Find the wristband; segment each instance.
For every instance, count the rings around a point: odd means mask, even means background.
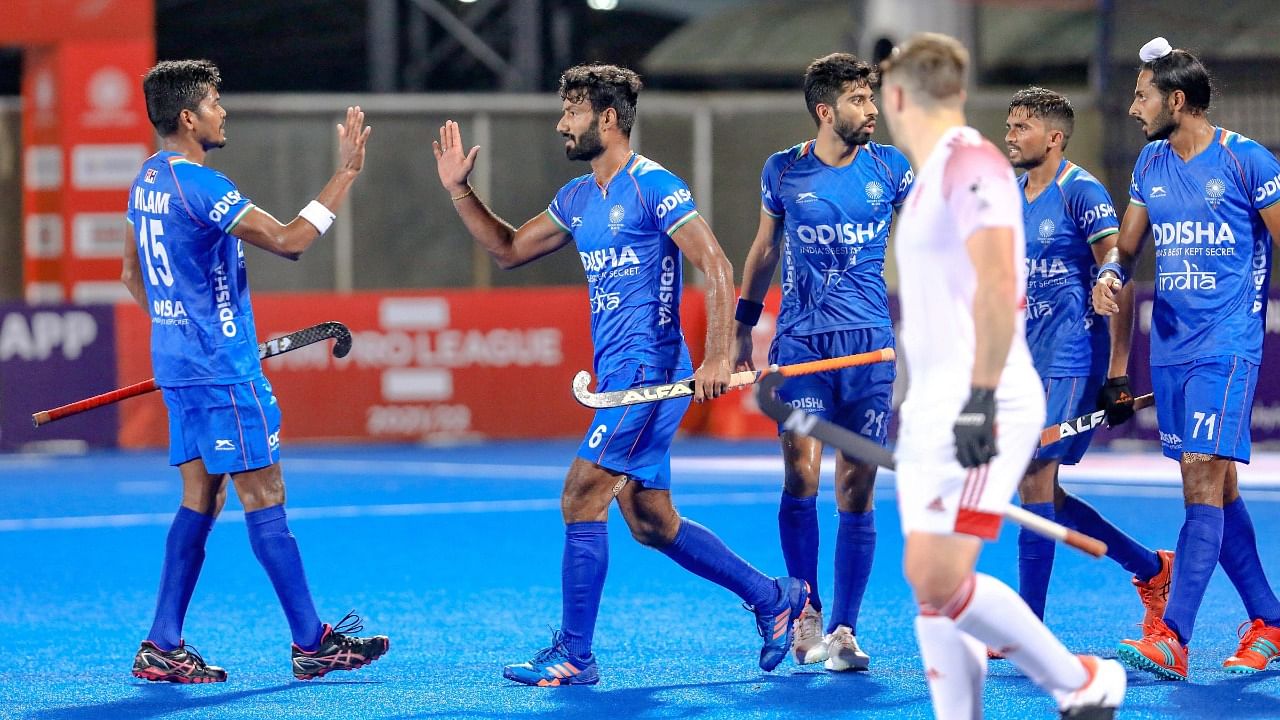
[[[456,202],[465,198],[473,194],[475,190],[471,187],[469,185],[467,191],[457,196],[451,196],[451,201]]]
[[[312,200],[297,214],[316,228],[320,235],[323,235],[330,227],[336,217],[334,213],[325,206],[317,201]]]
[[[1113,272],[1120,281],[1122,285],[1128,282],[1128,276],[1124,269],[1119,263],[1113,262],[1108,262],[1101,267],[1099,271],[1099,280],[1103,272]]]
[[[758,302],[751,301],[744,298],[740,298],[737,302],[735,313],[735,319],[742,324],[752,327],[757,325],[763,309],[763,304]]]

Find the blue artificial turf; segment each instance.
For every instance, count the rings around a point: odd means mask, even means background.
[[[369,631],[392,636],[391,652],[369,668],[303,683],[290,675],[288,629],[266,576],[253,558],[234,496],[215,527],[185,628],[185,639],[231,675],[227,684],[184,686],[145,683],[128,674],[134,651],[149,628],[168,521],[179,500],[179,479],[160,453],[102,453],[66,458],[0,456],[0,716],[68,720],[95,718],[760,718],[773,717],[926,718],[932,715],[912,630],[913,604],[900,572],[901,543],[890,475],[877,493],[879,537],[875,567],[859,623],[861,644],[872,656],[872,672],[838,675],[786,661],[771,675],[756,668],[759,638],[737,598],[632,541],[616,512],[611,522],[611,564],[596,639],[602,682],[591,688],[541,689],[513,685],[499,675],[502,664],[523,661],[546,643],[559,619],[560,516],[557,493],[575,444],[566,441],[423,448],[400,446],[285,449],[290,518],[321,616],[331,623],[355,607]],[[682,513],[712,528],[733,548],[769,574],[782,573],[776,521],[779,474],[774,443],[678,442],[673,496]],[[1229,676],[1218,666],[1234,650],[1244,610],[1224,575],[1217,573],[1202,607],[1190,658],[1191,683],[1170,683],[1132,671],[1124,718],[1280,717],[1280,673]],[[1114,657],[1117,640],[1137,634],[1142,609],[1122,569],[1060,547],[1048,602],[1048,623],[1073,650]],[[1175,464],[1152,457],[1149,465],[1168,476],[1165,484],[1128,484],[1130,470],[1117,471],[1118,484],[1082,485],[1076,489],[1138,539],[1163,547],[1173,545],[1182,516]],[[1053,702],[1005,662],[992,663],[986,698],[987,718],[1057,717]],[[1280,571],[1274,528],[1280,521],[1280,495],[1273,488],[1247,492],[1272,580]],[[827,476],[819,504],[822,527],[821,587],[829,597],[836,518]],[[983,571],[1016,583],[1015,532],[1008,529],[981,559]]]

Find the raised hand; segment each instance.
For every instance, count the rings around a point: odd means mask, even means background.
[[[340,154],[340,160],[339,169],[359,173],[362,169],[365,157],[366,142],[372,128],[364,125],[364,113],[359,106],[347,107],[345,123],[337,124]]]
[[[453,195],[467,190],[469,176],[474,168],[479,146],[472,147],[469,152],[464,153],[459,125],[455,121],[449,120],[440,129],[440,139],[432,142],[433,152],[437,161],[437,169],[442,186]]]

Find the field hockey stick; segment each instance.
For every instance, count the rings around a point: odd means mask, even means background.
[[[694,394],[694,380],[690,378],[672,383],[637,387],[614,391],[598,393],[590,392],[587,388],[591,381],[591,373],[581,370],[574,378],[572,386],[575,399],[584,406],[597,409],[618,407],[653,402],[673,398],[690,396]],[[764,369],[735,372],[730,377],[729,390],[751,385],[772,374],[789,377],[895,360],[894,348],[885,348],[880,350],[807,362],[781,366],[775,364]]]
[[[1064,438],[1078,435],[1087,432],[1093,431],[1105,421],[1106,410],[1098,410],[1091,413],[1044,428],[1040,436],[1040,446],[1044,447],[1052,444]],[[1154,395],[1149,393],[1132,399],[1132,404],[1134,412],[1154,405]]]
[[[260,359],[266,359],[331,338],[335,340],[331,353],[338,358],[345,357],[350,351],[353,339],[348,328],[340,322],[328,321],[279,337],[270,339],[257,345]],[[53,421],[109,404],[152,392],[158,389],[155,379],[151,379],[52,409],[37,412],[32,415],[33,424],[38,427]]]
[[[775,392],[783,377],[764,378],[757,390],[758,405],[766,415],[783,424],[783,429],[814,438],[861,461],[888,469],[896,469],[896,460],[888,448],[810,413],[790,406],[777,397]],[[1108,547],[1103,542],[1036,515],[1009,503],[1000,511],[1005,518],[1032,531],[1080,550],[1094,557],[1103,557]]]

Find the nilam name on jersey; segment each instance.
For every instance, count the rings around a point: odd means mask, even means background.
[[[138,211],[156,215],[167,214],[169,209],[171,193],[154,190],[145,190],[140,187],[134,187],[133,208]]]
[[[612,247],[589,251],[580,251],[579,255],[585,270],[589,272],[597,272],[629,265],[639,265],[639,260],[637,255],[630,245],[624,245],[619,252],[617,248]]]
[[[1174,223],[1152,223],[1151,228],[1156,247],[1174,244],[1207,244],[1211,245],[1234,244],[1236,240],[1229,224],[1223,223],[1192,221],[1188,220]]]

